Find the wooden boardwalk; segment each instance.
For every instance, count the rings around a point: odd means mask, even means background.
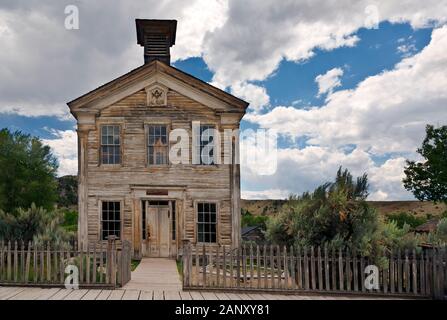
[[[6,287],[0,287],[0,300],[330,300],[373,299],[381,299],[377,297],[344,296],[318,295],[286,295],[262,293],[239,293],[219,292],[191,291],[149,290],[116,289],[118,290],[84,289],[76,290],[56,288]],[[390,299],[389,297],[384,299]]]

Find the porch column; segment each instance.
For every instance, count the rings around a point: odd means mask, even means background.
[[[239,150],[235,149],[239,147],[239,145],[233,138],[232,149],[232,163],[230,164],[231,168],[231,188],[232,210],[232,247],[239,247],[241,239],[241,229],[240,220],[241,216],[240,201],[241,196],[240,189],[240,173],[239,154]]]
[[[134,234],[132,248],[133,246],[133,253],[134,257],[138,259],[142,257],[141,246],[142,230],[141,226],[142,222],[141,217],[141,199],[139,198],[134,194],[133,199],[133,209],[134,215],[133,219],[134,229],[133,236]]]
[[[87,178],[88,154],[87,150],[88,136],[89,130],[78,126],[77,132],[78,138],[78,157],[79,155],[78,164],[78,239],[79,247],[83,250],[87,250],[88,244],[88,193]]]

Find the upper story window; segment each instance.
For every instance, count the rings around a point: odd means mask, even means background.
[[[195,151],[198,152],[199,158],[199,164],[204,165],[212,165],[215,163],[214,158],[214,138],[213,133],[214,125],[200,125],[199,136],[196,141],[199,141],[198,149]]]
[[[148,130],[148,161],[149,165],[159,165],[168,164],[168,140],[167,125],[149,125]]]
[[[121,164],[120,135],[120,125],[102,125],[101,128],[101,164]]]

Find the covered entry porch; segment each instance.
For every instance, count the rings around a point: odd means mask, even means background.
[[[181,232],[183,225],[184,186],[166,187],[140,186],[132,186],[133,205],[133,250],[135,259],[150,258],[176,258],[179,252],[181,245]]]

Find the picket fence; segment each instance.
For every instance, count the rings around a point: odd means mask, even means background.
[[[79,286],[84,288],[93,287],[113,288],[122,286],[131,280],[131,247],[129,241],[123,241],[119,248],[114,237],[110,237],[106,243],[91,243],[86,251],[78,247],[76,243],[57,246],[48,243],[42,246],[33,243],[11,242],[0,241],[0,285],[47,286],[63,286],[68,276],[75,277],[77,270]],[[76,266],[76,269],[68,266]]]
[[[314,292],[408,296],[427,297],[438,299],[444,299],[447,289],[446,247],[435,248],[418,253],[397,251],[386,254],[376,266],[370,258],[361,256],[347,250],[330,250],[326,247],[305,247],[301,248],[251,245],[233,249],[223,246],[216,247],[203,245],[198,246],[185,242],[182,258],[183,266],[183,289],[241,290],[246,291]]]

